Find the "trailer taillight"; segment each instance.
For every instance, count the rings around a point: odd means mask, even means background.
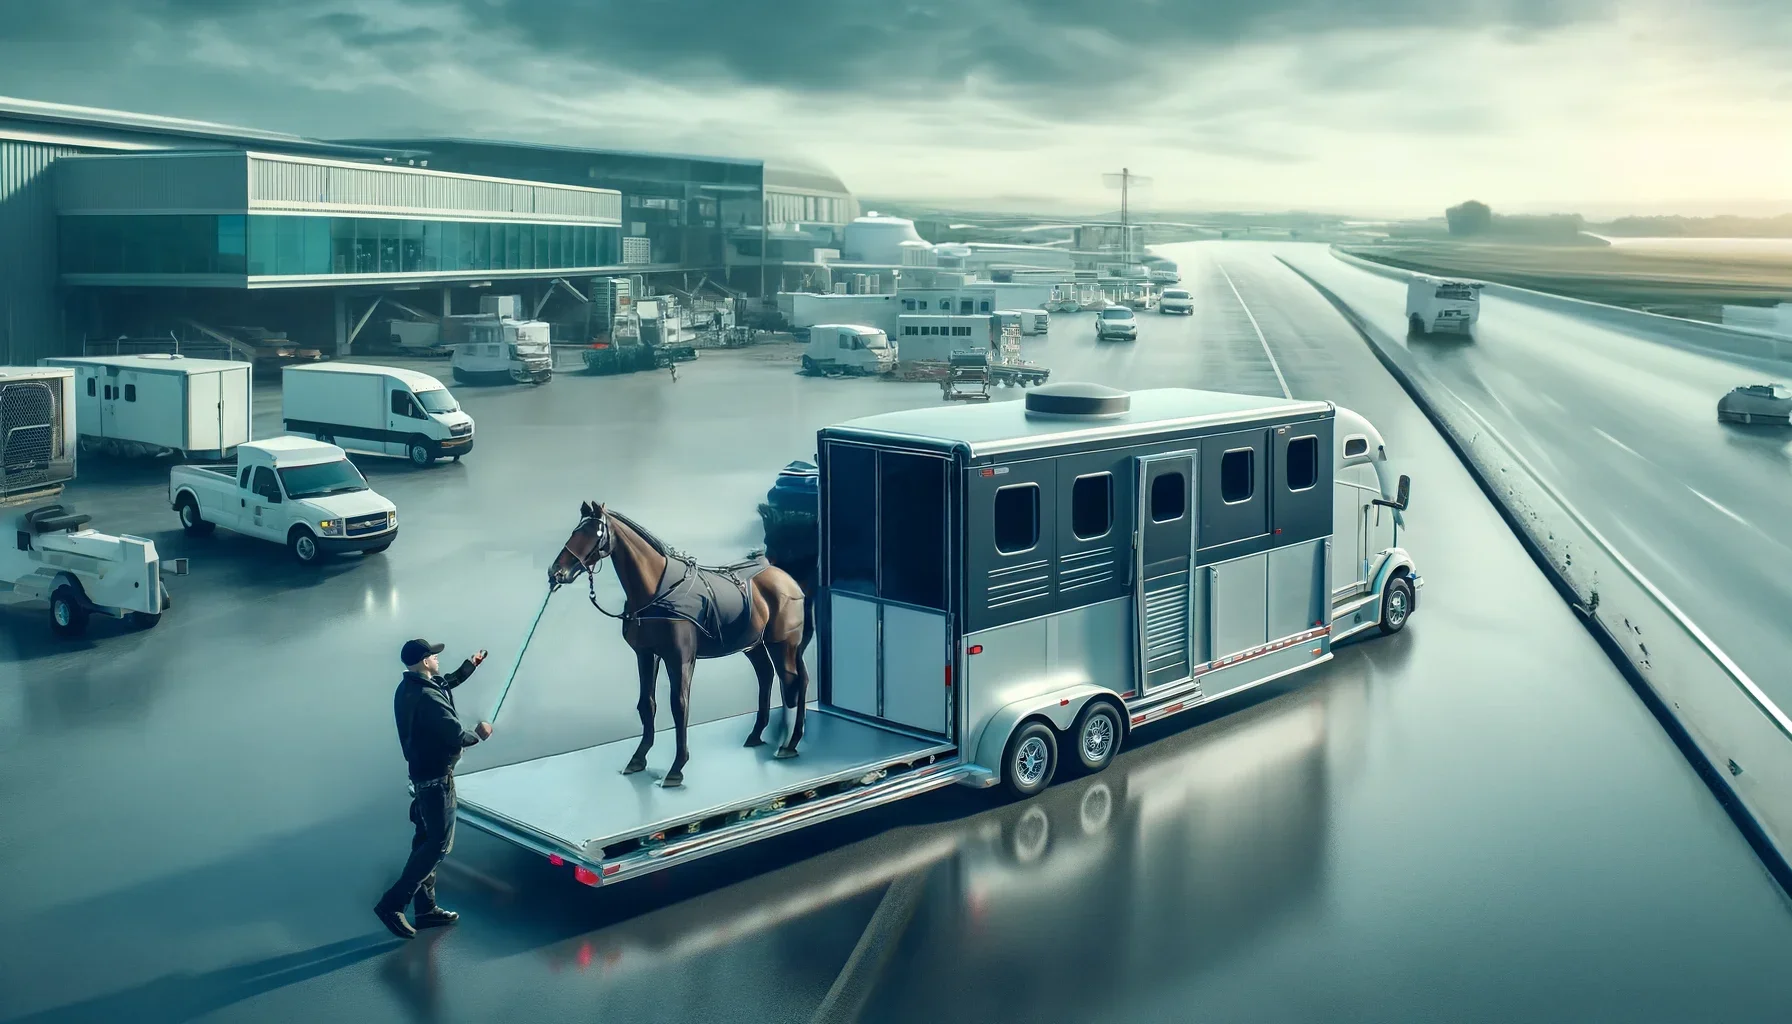
[[[599,876],[594,872],[583,866],[575,866],[574,871],[574,879],[581,883],[590,886],[595,886],[599,884]]]
[[[559,854],[550,854],[547,859],[552,866],[558,867],[564,865],[564,860]]]
[[[952,685],[952,666],[948,663],[944,669],[944,686],[949,689]]]
[[[984,647],[980,645],[973,645],[969,647],[967,653],[971,655],[976,655],[982,653]]]
[[[603,876],[607,877],[619,871],[621,865],[612,863],[603,866],[602,871]]]

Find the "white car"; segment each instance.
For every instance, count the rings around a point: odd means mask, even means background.
[[[1110,340],[1135,341],[1137,336],[1137,321],[1133,310],[1125,305],[1116,304],[1107,306],[1098,313],[1095,322],[1096,338],[1098,342]]]
[[[1187,290],[1176,288],[1166,289],[1162,292],[1158,306],[1160,314],[1193,315],[1192,295]]]
[[[170,501],[188,535],[203,535],[220,526],[241,534],[282,544],[302,563],[315,563],[324,553],[344,551],[383,552],[397,537],[396,507],[372,489],[357,468],[336,445],[288,435],[239,445],[237,462],[214,465],[177,465],[171,469]]]

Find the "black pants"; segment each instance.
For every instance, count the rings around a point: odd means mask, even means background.
[[[414,827],[411,853],[398,880],[379,902],[383,909],[400,909],[414,900],[414,910],[421,915],[435,908],[435,870],[453,847],[456,803],[452,779],[442,784],[418,787],[410,805],[410,818]]]

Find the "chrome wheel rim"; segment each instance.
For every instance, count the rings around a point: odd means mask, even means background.
[[[411,453],[412,461],[419,464],[425,463],[429,461],[429,455],[427,449],[420,445],[412,446]]]
[[[59,601],[55,604],[53,612],[54,618],[58,626],[65,627],[70,625],[72,618],[72,614],[69,605],[64,602]]]
[[[1022,742],[1017,752],[1015,762],[1015,777],[1025,787],[1034,786],[1043,778],[1049,756],[1044,740],[1037,736],[1030,736]]]
[[[1100,763],[1106,760],[1112,748],[1113,736],[1113,722],[1110,716],[1096,712],[1086,723],[1082,736],[1082,748],[1085,760],[1092,763]]]
[[[301,560],[309,561],[315,556],[316,550],[315,543],[309,536],[299,538],[295,545],[296,552]]]
[[[1396,588],[1389,594],[1388,620],[1390,624],[1397,627],[1403,624],[1407,614],[1407,599],[1404,590]]]
[[[190,504],[184,504],[181,510],[181,518],[184,526],[195,526],[197,519],[195,508]]]

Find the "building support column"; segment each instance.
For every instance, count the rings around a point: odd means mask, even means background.
[[[348,311],[345,294],[339,289],[333,292],[333,328],[336,356],[340,358],[350,354],[350,345],[347,328]]]
[[[445,318],[452,315],[452,286],[443,286],[441,293],[441,315]]]

